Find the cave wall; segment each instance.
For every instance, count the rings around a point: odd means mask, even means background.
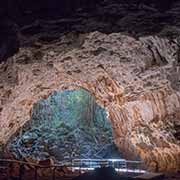
[[[113,119],[113,123],[115,131],[115,140],[117,145],[126,152],[129,150],[127,154],[131,153],[132,157],[135,152],[140,155],[141,158],[146,161],[148,165],[152,170],[167,171],[173,171],[178,168],[180,163],[179,158],[180,153],[179,144],[176,144],[176,138],[172,136],[173,121],[179,121],[179,119],[175,116],[180,107],[180,92],[176,93],[171,91],[167,89],[162,89],[151,92],[147,92],[141,95],[135,99],[131,101],[126,101],[122,106],[116,105],[110,110],[111,119]]]
[[[157,1],[153,0],[128,0],[130,1],[120,0],[81,0],[42,0],[37,1],[31,0],[2,0],[0,8],[0,62],[5,61],[17,52],[22,44],[22,40],[19,34],[29,31],[29,34],[37,33],[41,31],[54,31],[54,29],[48,29],[48,27],[43,27],[43,20],[54,20],[59,18],[70,19],[63,23],[59,23],[59,27],[57,27],[59,33],[67,31],[67,25],[70,31],[88,31],[88,32],[96,30],[107,33],[114,32],[119,32],[130,33],[133,37],[135,36],[139,37],[145,34],[149,34],[160,33],[165,25],[165,29],[162,33],[168,35],[172,33],[172,35],[179,35],[179,29],[174,26],[179,27],[179,6],[176,0],[161,0]],[[72,29],[73,21],[75,21],[81,24],[79,27],[76,26]]]
[[[106,0],[74,0],[41,0],[37,1],[33,0],[2,0],[0,10],[0,18],[8,18],[17,22],[21,24],[22,21],[26,19],[27,20],[32,17],[37,18],[44,18],[51,17],[54,15],[69,16],[74,14],[75,10],[81,8],[94,10],[98,4],[108,3],[107,2]],[[115,4],[117,3],[129,5],[132,4],[137,5],[137,7],[142,4],[155,6],[158,10],[163,11],[165,11],[169,9],[177,0],[165,0],[167,1],[161,0],[157,1],[153,0],[127,0],[129,1],[121,0],[112,0],[108,2],[111,4]]]
[[[138,40],[120,33],[105,34],[97,32],[80,35],[79,40],[83,38],[81,45],[73,47],[64,52],[60,44],[68,44],[69,35],[65,35],[60,41],[53,44],[43,45],[39,50],[43,56],[37,56],[37,48],[20,48],[20,52],[7,62],[1,65],[1,79],[0,98],[1,96],[0,113],[0,145],[5,144],[12,135],[30,119],[32,111],[33,105],[41,99],[46,99],[51,94],[56,91],[61,91],[67,89],[72,89],[83,88],[87,90],[95,96],[98,103],[108,111],[113,128],[114,139],[117,146],[127,159],[133,159],[138,156],[144,161],[149,169],[155,171],[177,171],[180,167],[180,143],[178,138],[174,134],[180,118],[180,100],[179,85],[171,80],[177,70],[178,77],[178,68],[172,64],[175,60],[174,53],[176,49],[172,43],[167,39],[155,37],[148,37]],[[149,49],[148,42],[157,42],[159,50],[157,58]],[[158,63],[163,59],[158,57],[162,54],[168,63]],[[27,56],[33,59],[25,63]],[[38,62],[33,60],[34,57],[38,58]],[[176,90],[171,87],[176,84]],[[167,44],[164,49],[162,44]]]
[[[92,0],[93,1],[85,0],[74,0],[76,1],[70,0],[44,0],[35,1],[33,0],[8,0],[6,1],[2,1],[2,3],[0,9],[0,15],[5,17],[5,16],[15,20],[16,21],[23,20],[21,19],[26,18],[22,16],[27,16],[28,14],[35,17],[52,16],[53,14],[62,15],[66,15],[66,16],[70,15],[78,8],[92,8],[96,6],[94,5],[100,1],[96,1]]]
[[[9,142],[5,151],[7,151],[17,159],[28,159],[28,157],[37,160],[43,160],[52,157],[56,162],[67,163],[75,159],[99,159],[106,158],[104,159],[123,158],[113,142],[112,127],[108,118],[105,110],[96,104],[95,98],[87,91],[83,89],[77,89],[75,90],[68,90],[61,92],[55,92],[47,98],[37,102],[33,107],[31,119],[19,133]]]

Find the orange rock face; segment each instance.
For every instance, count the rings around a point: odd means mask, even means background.
[[[171,43],[166,39],[162,39],[155,37],[147,37],[136,40],[134,38],[117,33],[107,35],[97,32],[88,34],[79,34],[76,41],[81,41],[81,45],[74,44],[70,49],[67,45],[69,40],[69,36],[65,36],[51,44],[41,44],[38,49],[34,47],[24,48],[16,55],[5,64],[1,64],[0,81],[0,98],[1,102],[0,107],[0,141],[1,145],[5,144],[12,135],[30,119],[32,107],[38,100],[46,98],[55,91],[61,91],[67,89],[85,88],[95,96],[99,104],[106,108],[113,128],[114,140],[117,146],[127,159],[134,159],[138,157],[143,161],[151,171],[178,171],[180,168],[180,140],[178,135],[180,123],[180,96],[178,78],[180,80],[178,67],[174,66],[175,59],[174,54],[176,50],[176,45]],[[148,47],[150,41],[152,48],[158,49],[158,55],[154,56]],[[162,54],[167,63],[161,62]],[[33,61],[35,57],[37,60]]]

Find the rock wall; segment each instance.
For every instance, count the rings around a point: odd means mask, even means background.
[[[152,0],[128,0],[130,1],[122,0],[78,0],[41,0],[37,1],[31,0],[2,0],[0,10],[0,62],[5,61],[9,57],[15,54],[23,43],[21,37],[19,37],[20,32],[26,35],[32,35],[40,33],[45,34],[49,34],[49,32],[53,32],[53,36],[59,37],[59,33],[66,33],[71,31],[82,32],[92,32],[96,30],[106,33],[121,32],[128,34],[134,37],[140,37],[146,35],[158,34],[162,36],[171,37],[176,37],[180,34],[179,25],[179,13],[180,5],[177,0],[158,0],[160,1]],[[49,41],[54,38],[46,38],[42,37],[43,40]]]
[[[133,157],[136,152],[146,163],[151,170],[168,171],[173,171],[179,168],[180,162],[179,156],[180,156],[180,148],[176,138],[172,136],[173,134],[172,130],[174,126],[175,122],[175,117],[176,112],[180,110],[180,94],[171,91],[166,89],[160,89],[152,92],[148,92],[139,96],[134,100],[125,102],[122,106],[116,105],[110,110],[111,119],[113,119],[113,123],[115,131],[115,141],[118,147],[122,150],[129,155],[129,152]]]
[[[178,133],[179,133],[180,103],[179,82],[172,82],[173,77],[179,78],[179,71],[178,67],[174,65],[176,61],[175,55],[176,47],[175,41],[171,42],[170,40],[156,37],[151,37],[141,38],[138,40],[120,33],[105,34],[97,32],[75,35],[75,40],[72,42],[73,33],[62,36],[59,40],[52,43],[44,44],[36,41],[36,46],[20,48],[20,52],[6,62],[1,64],[0,81],[1,82],[0,89],[0,145],[5,144],[12,135],[30,119],[33,105],[40,99],[45,99],[54,92],[69,89],[73,89],[82,88],[86,89],[96,97],[97,102],[107,110],[113,127],[114,139],[117,146],[127,159],[133,159],[140,157],[146,164],[149,169],[155,171],[176,171],[180,169],[180,143]],[[156,48],[156,52],[151,50]],[[165,44],[167,48],[163,48]]]

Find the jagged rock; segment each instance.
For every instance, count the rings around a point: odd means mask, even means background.
[[[84,88],[94,95],[97,102],[107,110],[113,129],[114,139],[117,146],[122,153],[129,159],[134,159],[138,157],[146,163],[149,169],[161,171],[178,171],[180,163],[180,144],[179,140],[175,134],[178,133],[176,123],[180,117],[179,108],[180,110],[180,94],[178,90],[172,88],[174,82],[168,80],[168,75],[172,74],[174,55],[176,48],[176,44],[171,44],[170,40],[153,38],[152,48],[158,48],[159,53],[166,58],[167,62],[162,65],[154,66],[147,66],[148,61],[152,62],[154,59],[152,52],[148,47],[148,43],[142,39],[138,40],[132,37],[118,33],[105,34],[98,32],[93,32],[85,35],[83,44],[77,48],[72,46],[68,51],[60,51],[62,41],[58,45],[55,41],[54,44],[46,45],[41,50],[45,55],[51,50],[58,53],[53,58],[53,67],[49,69],[45,63],[52,59],[50,55],[40,64],[36,63],[23,65],[15,63],[6,66],[17,67],[18,81],[9,97],[7,97],[0,115],[0,140],[1,144],[5,144],[12,135],[29,120],[32,114],[32,107],[41,99],[47,99],[53,92],[68,89]],[[38,66],[42,67],[38,74],[33,74],[33,69]],[[3,83],[3,89],[10,88],[7,83]],[[75,66],[82,71],[78,73],[73,70]],[[3,90],[0,89],[1,101],[3,100]],[[22,48],[18,55],[24,52],[25,48]],[[165,43],[168,48],[168,54],[166,48],[163,47]],[[10,129],[9,125],[13,122],[14,124]],[[147,37],[144,39],[152,39],[152,37]],[[66,74],[68,70],[72,75]],[[151,85],[146,86],[149,81]],[[33,54],[34,50],[33,48],[31,53]]]
[[[12,153],[16,157],[21,158],[21,159],[27,156],[30,156],[40,160],[52,156],[59,162],[63,162],[71,161],[73,157],[80,158],[113,158],[115,154],[120,159],[121,155],[116,148],[113,148],[114,144],[112,134],[112,128],[107,117],[107,115],[104,109],[98,106],[95,102],[94,97],[90,95],[87,91],[80,89],[81,90],[72,91],[56,92],[46,100],[39,101],[34,107],[32,112],[32,118],[30,122],[26,127],[22,128],[21,133],[12,139],[8,144],[7,151]],[[112,146],[113,150],[112,152],[110,146]]]

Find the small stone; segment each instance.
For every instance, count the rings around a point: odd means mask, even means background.
[[[48,55],[53,56],[57,55],[56,54],[54,51],[50,51],[48,54]]]

